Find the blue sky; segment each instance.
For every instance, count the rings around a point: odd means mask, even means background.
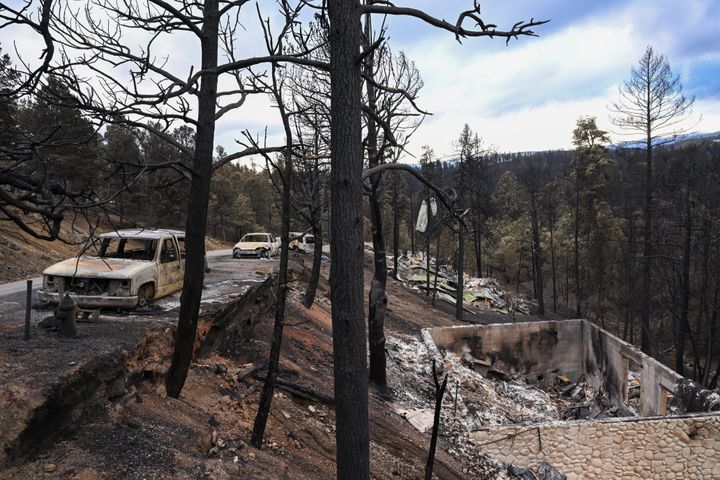
[[[519,151],[571,148],[570,137],[577,118],[584,115],[597,116],[599,126],[612,131],[607,107],[617,96],[618,88],[647,45],[666,55],[674,71],[680,74],[687,93],[696,96],[695,114],[689,124],[693,131],[710,132],[720,130],[720,0],[482,0],[481,5],[483,19],[505,29],[521,19],[549,19],[550,23],[535,28],[540,37],[526,37],[511,41],[508,47],[502,39],[471,38],[458,45],[451,33],[433,28],[413,18],[392,17],[387,19],[390,43],[394,51],[402,50],[416,63],[425,85],[420,94],[419,105],[434,114],[425,120],[411,141],[405,161],[412,162],[427,144],[441,157],[454,155],[457,138],[465,122],[489,145],[501,151]],[[225,146],[229,152],[237,150],[235,141],[245,129],[263,136],[267,126],[268,144],[281,144],[283,140],[277,114],[265,98],[250,97],[244,106],[220,119],[216,131],[216,144]],[[187,36],[171,35],[158,40],[154,50],[159,59],[168,55],[168,66],[178,77],[186,77],[200,57],[196,42]],[[14,44],[30,62],[37,62],[42,44],[36,34],[22,29],[0,31],[3,50],[14,56]],[[403,0],[395,4],[419,8],[454,23],[459,12],[472,6],[472,0]],[[238,41],[238,56],[250,56],[264,53],[253,5],[248,5]],[[277,8],[272,0],[260,0],[263,15],[271,15]],[[144,43],[142,34],[124,36],[131,49]],[[613,142],[628,139],[612,134]],[[84,0],[78,0],[71,5],[84,5]],[[127,72],[117,71],[118,76],[127,76]]]
[[[484,39],[467,39],[459,46],[451,34],[424,26],[414,19],[389,18],[389,36],[394,49],[403,50],[415,61],[425,82],[419,103],[434,113],[421,127],[408,150],[417,155],[422,144],[428,144],[441,156],[453,154],[455,140],[465,122],[484,139],[486,145],[505,151],[540,150],[554,148],[571,148],[570,137],[576,119],[583,114],[597,116],[601,127],[612,130],[607,107],[616,97],[618,88],[647,45],[666,55],[673,70],[680,74],[686,92],[697,97],[694,117],[689,124],[697,131],[720,131],[720,42],[717,35],[720,22],[720,0],[634,0],[630,1],[552,0],[485,0],[481,5],[484,18],[503,27],[522,19],[550,19],[551,23],[535,28],[540,38],[521,38],[506,47],[503,41]],[[451,21],[471,3],[463,1],[446,2],[420,0],[404,4],[420,7]],[[612,135],[615,140],[626,139],[619,135]]]

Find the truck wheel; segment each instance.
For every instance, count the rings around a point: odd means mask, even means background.
[[[232,256],[235,260],[236,259],[240,257],[240,251],[238,249],[234,249],[233,252]]]
[[[138,292],[138,300],[137,307],[141,308],[146,307],[149,303],[154,297],[154,286],[151,284],[146,284],[141,286]]]
[[[268,250],[262,249],[259,254],[259,258],[269,258],[269,254]]]

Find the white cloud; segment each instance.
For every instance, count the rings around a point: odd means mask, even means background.
[[[676,2],[640,0],[621,8],[609,9],[584,21],[567,25],[541,38],[523,38],[502,49],[487,46],[490,39],[469,39],[459,46],[450,35],[433,35],[413,44],[400,45],[416,63],[425,82],[425,88],[421,91],[420,104],[434,114],[419,129],[409,148],[410,152],[419,155],[421,145],[428,144],[439,154],[450,154],[454,149],[453,144],[465,122],[489,143],[504,151],[540,150],[571,147],[570,136],[577,118],[584,115],[597,116],[600,125],[610,130],[607,106],[617,96],[617,85],[627,77],[646,45],[653,44],[657,50],[668,54],[672,67],[686,79],[691,75],[693,60],[718,58],[718,46],[702,44],[705,35],[695,32],[707,30],[707,18],[713,14],[710,2],[701,0],[680,4]],[[720,130],[718,115],[709,114],[717,104],[699,100],[695,111],[705,114],[695,129],[703,131]]]
[[[416,62],[426,84],[421,93],[420,106],[436,114],[426,119],[412,140],[409,150],[418,156],[422,144],[429,144],[440,155],[454,151],[453,143],[466,122],[488,143],[504,151],[570,148],[570,136],[577,117],[595,114],[601,127],[610,129],[607,106],[615,97],[618,84],[625,78],[647,44],[653,44],[658,50],[667,54],[674,69],[683,75],[683,81],[698,82],[694,61],[719,62],[720,56],[714,25],[720,13],[717,0],[636,0],[628,2],[587,3],[587,9],[556,0],[525,0],[513,3],[488,0],[484,10],[502,26],[508,18],[524,18],[526,14],[554,18],[553,23],[535,29],[542,37],[514,40],[505,48],[501,39],[468,39],[460,46],[449,33],[418,25],[418,20],[390,18],[393,49],[402,49]],[[216,128],[216,144],[223,145],[232,153],[241,132],[247,129],[262,135],[268,125],[268,144],[279,144],[284,140],[277,114],[266,97],[251,97],[243,107],[224,116]],[[167,36],[157,43],[155,50],[159,58],[170,55],[172,71],[184,79],[193,65],[196,72],[199,55],[196,40],[189,34]],[[242,21],[245,28],[238,29],[238,55],[249,56],[263,53],[264,49],[254,8],[245,8]],[[4,29],[2,44],[5,51],[11,50],[13,40],[35,64],[43,45],[38,36],[26,29]],[[695,110],[704,117],[695,129],[703,131],[720,131],[720,99],[699,99]],[[440,17],[447,8],[447,3],[430,0],[415,0],[404,4],[433,9]],[[142,44],[147,34],[139,33],[124,38],[132,48]],[[453,11],[463,9],[468,2],[453,2]],[[276,18],[273,7],[268,5],[264,14]],[[397,25],[404,29],[393,40],[393,29]],[[119,78],[125,78],[128,72],[118,72]]]

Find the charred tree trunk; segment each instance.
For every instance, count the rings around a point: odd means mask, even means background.
[[[476,273],[477,277],[482,277],[482,256],[481,235],[479,222],[473,217],[473,232],[474,250],[476,262]]]
[[[550,245],[551,263],[552,285],[553,311],[555,313],[557,313],[557,294],[556,271],[556,263],[554,241],[554,220],[551,216],[550,221]]]
[[[323,242],[322,237],[323,233],[322,226],[322,208],[319,204],[313,211],[313,219],[312,224],[314,240],[313,253],[313,261],[312,268],[306,291],[303,300],[303,304],[307,309],[313,305],[319,280],[322,263],[322,254]]]
[[[393,207],[393,277],[396,281],[397,279],[398,255],[400,255],[400,212],[398,212],[399,207],[396,201]]]
[[[268,416],[270,409],[278,371],[285,315],[285,309],[287,288],[289,248],[282,248],[281,250],[276,301],[275,318],[267,376],[261,396],[257,415],[255,420],[251,438],[251,443],[257,448],[261,448]],[[291,176],[292,163],[290,158],[286,158],[285,175],[283,187],[282,210],[282,224],[281,241],[283,245],[288,245],[289,237],[289,223],[290,191],[289,180]]]
[[[370,287],[369,298],[368,332],[369,340],[369,379],[382,393],[387,389],[384,326],[384,320],[387,302],[386,292],[387,274],[387,265],[382,220],[382,206],[384,202],[384,184],[382,174],[377,174],[370,177],[371,191],[369,200],[373,247],[374,265],[374,272]],[[377,166],[380,162],[378,147],[377,125],[371,115],[367,115],[367,146],[369,169]],[[368,81],[366,85],[367,90],[368,108],[372,111],[377,111],[375,87]],[[369,48],[372,41],[372,28],[371,15],[365,15],[365,38],[367,43],[364,48]],[[370,53],[365,60],[364,66],[366,75],[372,79],[374,70],[374,54]]]
[[[709,323],[708,301],[709,267],[710,225],[710,219],[706,216],[703,220],[702,233],[703,237],[702,260],[702,278],[700,296],[700,310],[696,318],[696,324],[695,329],[698,336],[698,343],[701,343],[703,326]],[[705,365],[701,367],[701,354],[699,346],[694,353],[695,358],[695,362],[699,371],[696,377],[703,385],[706,383],[706,371],[711,355],[706,354]],[[706,336],[709,346],[711,341],[710,332],[706,326]]]
[[[542,265],[543,261],[540,237],[540,231],[537,201],[535,191],[530,194],[530,210],[532,227],[532,231],[534,258],[534,270],[536,277],[535,283],[537,287],[536,297],[538,301],[538,312],[541,317],[545,314],[544,303],[544,281]]]
[[[387,265],[384,240],[382,231],[381,208],[380,210],[381,201],[377,198],[381,194],[373,181],[373,192],[370,197],[370,208],[372,227],[372,234],[374,249],[374,271],[369,294],[369,314],[368,318],[369,332],[369,351],[370,357],[369,380],[382,391],[386,391],[386,369],[384,324],[387,302],[386,292],[387,274]]]
[[[684,229],[681,281],[680,317],[675,327],[675,371],[680,375],[684,377],[685,337],[689,322],[690,272],[692,237],[692,214],[690,198],[690,190],[689,185],[686,188],[685,208],[686,218]]]
[[[643,214],[644,218],[643,235],[642,279],[641,284],[641,348],[642,352],[652,356],[653,350],[651,343],[650,318],[651,300],[651,258],[653,254],[652,235],[652,224],[653,220],[652,201],[652,156],[653,150],[650,126],[650,112],[649,109],[647,113],[648,121],[648,125],[646,142],[646,163],[645,186],[645,194]],[[648,99],[651,95],[648,91]]]
[[[275,311],[275,318],[268,365],[267,377],[264,384],[251,437],[251,443],[257,448],[261,448],[277,379],[284,326],[288,276],[289,248],[281,248]],[[289,246],[289,238],[291,207],[290,200],[292,175],[292,135],[288,115],[282,102],[281,94],[276,79],[276,66],[272,65],[272,71],[273,85],[278,108],[283,121],[287,145],[284,159],[285,163],[284,167],[281,214],[282,218],[281,245]]]
[[[443,398],[446,390],[448,375],[446,374],[443,379],[442,383],[440,383],[435,362],[433,362],[432,372],[435,389],[435,403],[433,429],[432,430],[430,447],[425,472],[425,480],[432,480],[435,455],[439,431],[440,417]]]
[[[430,242],[429,233],[426,229],[426,243],[425,247],[426,265],[426,296],[430,296]]]
[[[313,168],[313,172],[316,183],[313,187],[311,202],[312,202],[311,222],[313,230],[314,241],[313,252],[313,263],[311,273],[303,300],[303,304],[307,309],[313,305],[319,280],[322,262],[323,234],[322,219],[323,215],[322,192],[320,181],[319,160],[316,159]],[[317,144],[315,153],[317,154]]]
[[[579,234],[580,212],[580,188],[579,181],[576,177],[575,194],[574,217],[574,265],[575,285],[576,307],[576,316],[580,319],[582,316],[582,286],[580,277],[579,254]]]
[[[456,319],[462,321],[463,317],[464,271],[464,235],[462,222],[458,221],[458,239],[459,239],[457,272],[458,276],[457,285],[456,310]]]
[[[533,284],[533,298],[537,300],[537,290],[538,284],[537,286],[536,263],[536,256],[534,240],[531,246],[531,272]]]
[[[337,478],[345,480],[367,480],[369,476],[369,448],[367,342],[364,315],[363,287],[364,265],[362,202],[362,180],[363,154],[361,136],[361,81],[359,56],[361,32],[358,0],[334,0],[327,5],[330,20],[331,84],[331,170],[330,181],[332,205],[330,217],[331,223],[331,260],[330,285],[331,289],[336,426]]]
[[[205,238],[213,158],[216,102],[217,92],[217,73],[213,72],[217,64],[219,12],[217,0],[205,0],[204,4],[202,34],[202,68],[203,72],[198,100],[198,114],[192,177],[188,199],[188,211],[186,225],[186,253],[184,281],[180,302],[181,303],[172,361],[167,373],[165,383],[168,396],[178,398],[185,382],[193,353],[205,271]]]
[[[416,250],[415,249],[415,231],[414,216],[413,199],[413,195],[411,194],[409,195],[410,205],[410,220],[409,227],[410,225],[411,248],[411,252],[414,256]]]
[[[440,233],[438,236],[436,243],[436,268],[434,277],[433,288],[432,303],[431,301],[432,306],[436,306],[437,288],[438,278],[438,274],[440,262]]]
[[[516,274],[516,293],[518,293],[519,295],[520,289],[520,279],[522,267],[522,265],[523,247],[521,246],[518,253],[518,264]]]
[[[398,267],[399,245],[400,226],[399,205],[398,196],[397,192],[394,192],[393,203],[393,253],[394,257],[393,262],[393,277],[396,281],[398,278]]]

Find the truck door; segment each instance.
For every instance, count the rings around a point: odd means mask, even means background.
[[[183,278],[184,272],[182,260],[180,256],[176,240],[171,237],[162,240],[159,264],[158,284],[156,288],[156,297],[161,297],[169,294],[177,290],[182,287]]]

